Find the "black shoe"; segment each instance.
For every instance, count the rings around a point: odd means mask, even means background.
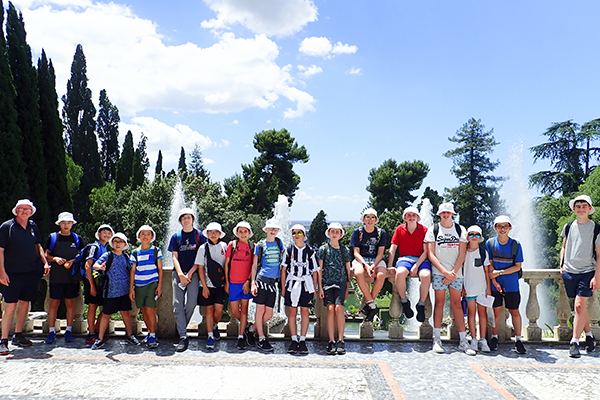
[[[250,327],[252,326],[252,323],[248,323],[248,324],[245,330],[244,335],[246,342],[250,347],[254,347],[256,343],[255,335],[254,332],[250,331]]]
[[[593,352],[595,350],[596,346],[595,342],[595,338],[592,334],[592,336],[586,336],[586,351],[589,353]]]
[[[307,348],[305,340],[301,340],[298,344],[298,353],[301,354],[308,354],[309,352]]]
[[[337,348],[337,353],[338,355],[342,355],[346,353],[345,342],[343,341],[338,341],[336,346]]]
[[[492,337],[489,342],[489,344],[490,350],[495,351],[497,350],[498,346],[498,338],[496,337]]]
[[[526,352],[526,350],[521,340],[517,340],[515,344],[515,351],[519,354],[525,354]]]
[[[33,343],[28,339],[20,333],[21,334],[16,334],[13,336],[12,343],[14,345],[22,347],[28,347],[32,345]]]
[[[379,310],[376,306],[375,308],[370,308],[370,306],[366,317],[366,321],[371,322],[372,322],[374,317],[377,315],[378,315]]]
[[[413,310],[411,308],[410,301],[408,300],[405,302],[401,302],[401,305],[404,313],[407,319],[409,319],[413,318],[414,314]]]
[[[368,303],[365,303],[359,312],[366,316],[368,315],[370,307],[369,307]]]
[[[335,342],[331,341],[330,340],[327,346],[327,354],[330,355],[335,355],[337,351]]]
[[[581,356],[578,343],[572,342],[569,347],[569,356],[572,358],[578,358]]]
[[[274,350],[271,344],[269,343],[267,338],[258,341],[257,347],[262,351],[267,352],[271,352]]]
[[[417,318],[416,316],[417,321],[422,323],[423,322],[425,321],[425,307],[426,306],[417,304],[416,308],[417,312]]]
[[[213,334],[214,338],[216,341],[220,340],[221,337],[220,334],[218,327],[219,326],[215,324],[214,328],[213,329]]]
[[[176,352],[183,352],[187,350],[188,348],[189,343],[187,337],[185,338],[180,338],[179,342],[176,348]]]
[[[245,338],[239,338],[237,339],[236,348],[239,350],[245,350],[246,348],[246,342]]]
[[[298,343],[299,342],[292,340],[288,348],[287,352],[290,354],[294,354],[298,352]]]

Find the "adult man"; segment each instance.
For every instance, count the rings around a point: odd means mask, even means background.
[[[28,219],[34,214],[36,210],[32,202],[26,198],[18,201],[12,212],[16,217],[3,223],[0,227],[0,289],[4,296],[6,306],[3,312],[2,327],[2,338],[0,344],[0,356],[9,354],[8,341],[8,334],[13,321],[13,317],[16,309],[17,317],[15,331],[12,344],[23,347],[29,346],[33,343],[22,334],[23,326],[28,314],[30,302],[36,299],[39,282],[42,274],[47,275],[50,270],[41,245],[41,237],[37,225]]]

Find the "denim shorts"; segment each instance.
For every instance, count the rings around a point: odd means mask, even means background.
[[[562,275],[565,287],[566,293],[569,298],[575,298],[576,296],[585,297],[590,297],[594,294],[590,287],[590,283],[595,274],[595,270],[590,272],[582,274],[574,274],[564,271],[563,271]]]

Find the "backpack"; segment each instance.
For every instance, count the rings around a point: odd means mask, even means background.
[[[593,257],[595,260],[597,256],[595,247],[595,243],[597,238],[600,233],[600,224],[594,221],[594,232],[592,244],[593,253]],[[567,239],[570,229],[574,221],[569,221],[565,226],[565,240]],[[561,265],[565,264],[564,263],[564,255],[561,261]]]
[[[205,251],[205,265],[208,277],[216,288],[224,287],[225,282],[225,272],[223,266],[216,261],[211,258],[209,244],[207,241]]]
[[[235,253],[237,249],[238,240],[233,240],[232,247],[231,258],[233,258],[233,256]],[[255,244],[251,242],[248,242],[250,247],[250,252],[252,256],[254,254]]]
[[[436,223],[433,227],[434,237],[434,242],[435,240],[436,242],[440,227],[440,223]],[[461,229],[460,225],[458,223],[454,222],[454,227],[460,239],[460,237],[462,232]]]
[[[158,267],[158,250],[159,250],[155,245],[154,248],[154,262],[157,267]],[[138,249],[136,249],[132,252],[132,256],[135,258],[136,262],[136,265],[139,265],[138,259],[138,255],[139,253]]]
[[[257,245],[258,247],[258,258],[260,261],[262,266],[263,256],[264,258],[264,252],[265,240],[261,240]],[[275,241],[277,244],[280,250],[280,260],[281,260],[284,249],[283,243],[279,237],[275,237]],[[260,270],[260,265],[259,268]]]
[[[96,287],[96,292],[98,296],[101,292],[103,298],[106,298],[108,294],[108,283],[109,279],[108,276],[108,272],[113,262],[114,257],[114,253],[112,251],[108,253],[108,258],[106,262],[106,269],[103,271],[97,271],[99,272],[95,278],[94,276],[94,280]]]
[[[177,246],[179,247],[181,244],[183,230],[180,230],[176,232],[176,238]],[[202,244],[200,242],[200,231],[194,228],[193,230],[196,232],[196,244],[198,245]]]
[[[362,242],[364,231],[364,226],[360,226],[362,227],[359,227],[359,235],[358,240],[361,245],[362,243]],[[378,227],[375,227],[375,228],[377,232],[377,243],[379,244],[380,241],[382,236],[382,229]]]
[[[341,258],[345,269],[345,264],[350,261],[345,259],[344,248],[348,251],[346,247],[340,244],[340,248]],[[324,246],[323,253],[323,263],[325,262],[330,244],[328,243],[327,242]],[[347,279],[349,282],[349,278],[347,275]]]
[[[72,268],[71,266],[73,279],[76,281],[82,281],[83,279],[87,279],[87,274],[85,270],[86,254],[89,254],[90,247],[94,247],[98,248],[98,246],[95,242],[87,245],[81,250],[79,251],[74,260]]]
[[[78,252],[71,267],[72,277],[74,281],[79,282],[84,278],[81,272],[80,265],[81,258],[80,256],[82,251]],[[58,232],[54,232],[50,234],[50,244],[48,250],[52,252],[58,240]],[[71,232],[75,240],[77,248],[79,248],[80,244],[80,240],[79,236],[75,233]]]
[[[512,239],[511,248],[511,255],[513,262],[514,266],[515,262],[517,255],[519,246],[519,242],[515,239],[509,238]],[[494,238],[490,238],[489,240],[488,238],[486,245],[490,255],[493,255],[493,250],[492,252],[494,242]],[[523,275],[522,268],[518,271],[518,278],[521,279]]]
[[[485,260],[486,256],[486,251],[485,247],[480,245],[478,247],[481,263],[481,265],[477,265],[477,263],[475,263],[475,266],[478,267],[483,267],[484,265]]]
[[[55,246],[58,239],[58,232],[54,232],[50,234],[50,244],[48,250],[51,251],[53,250]],[[71,233],[75,240],[77,248],[79,248],[80,243],[80,239],[79,237],[76,233],[72,232]]]

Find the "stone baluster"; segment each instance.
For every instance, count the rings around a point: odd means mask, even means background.
[[[236,338],[238,335],[240,322],[230,311],[229,314],[230,319],[229,320],[226,327],[226,333],[228,338]]]
[[[598,300],[598,292],[594,291],[591,298],[588,301],[588,309],[590,317],[590,324],[592,332],[595,337],[600,337],[600,328],[598,323],[600,319],[600,306]]]
[[[44,310],[47,314],[48,313],[50,308],[50,300],[49,291],[50,293],[49,284],[49,276],[44,276],[42,279],[46,282],[47,286],[46,288],[46,292],[44,304]],[[44,333],[48,333],[50,328],[47,319],[43,322],[42,327],[42,329]],[[55,323],[56,333],[60,333],[61,330],[60,321],[57,317]]]
[[[556,282],[559,284],[560,290],[559,298],[557,306],[556,314],[560,325],[554,327],[554,336],[556,340],[561,341],[567,341],[571,339],[572,333],[572,329],[568,325],[568,321],[571,316],[571,308],[567,297],[565,288],[561,279]]]
[[[542,329],[537,325],[537,321],[540,315],[540,309],[536,289],[537,285],[543,280],[532,277],[525,277],[524,280],[529,286],[529,296],[526,307],[526,315],[529,321],[528,325],[524,331],[525,338],[529,341],[541,341],[542,337]]]
[[[402,308],[400,304],[400,298],[395,282],[395,275],[390,275],[392,276],[387,278],[392,284],[392,296],[389,309],[389,314],[391,318],[391,321],[388,327],[388,337],[391,339],[403,339],[403,327],[400,322],[400,318],[402,315]]]
[[[157,301],[156,314],[157,312],[157,334],[159,338],[173,337],[177,337],[175,318],[173,311],[173,287],[172,280],[173,266],[163,266],[162,295]]]
[[[425,321],[420,325],[419,330],[419,339],[433,339],[433,328],[429,321],[433,313],[433,309],[431,300],[430,295],[431,291],[427,296],[425,303]]]

